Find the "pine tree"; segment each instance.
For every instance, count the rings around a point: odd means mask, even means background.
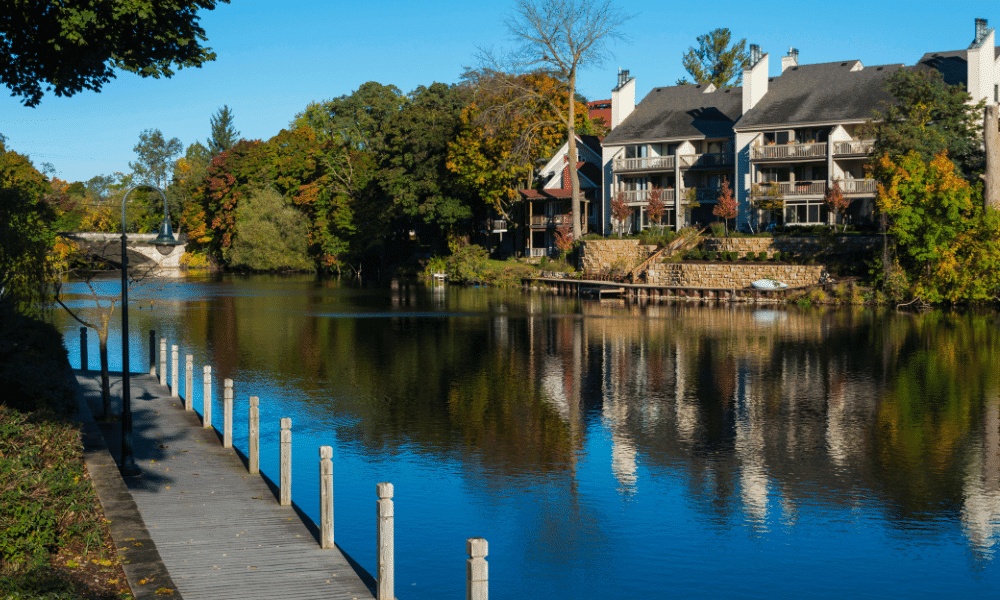
[[[699,84],[711,83],[720,88],[729,87],[737,83],[743,69],[749,65],[749,54],[745,49],[745,38],[735,42],[730,47],[731,33],[728,28],[719,28],[697,37],[698,47],[690,47],[683,56],[682,64],[695,82]],[[685,77],[677,81],[678,85],[688,83]]]
[[[207,142],[208,148],[213,156],[218,154],[232,147],[239,140],[240,132],[236,131],[233,126],[233,114],[226,104],[215,113],[210,119],[211,131],[211,136]]]

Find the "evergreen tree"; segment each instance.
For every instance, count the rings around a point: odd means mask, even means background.
[[[698,48],[690,47],[683,57],[682,64],[695,82],[699,84],[711,83],[720,88],[732,86],[737,83],[743,70],[749,63],[749,54],[745,49],[746,39],[741,39],[730,47],[731,33],[728,28],[719,28],[706,34],[697,37]],[[677,81],[677,85],[688,84],[686,77]]]
[[[233,114],[226,104],[210,118],[211,132],[211,137],[207,140],[208,148],[212,155],[218,154],[231,148],[239,140],[240,132],[234,130],[233,123]]]

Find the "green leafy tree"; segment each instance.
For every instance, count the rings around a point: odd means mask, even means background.
[[[308,254],[308,223],[304,214],[286,201],[282,195],[272,188],[251,190],[236,211],[236,237],[229,253],[229,264],[236,268],[258,271],[291,270],[305,271],[314,270],[315,264]]]
[[[912,151],[918,153],[924,162],[929,162],[944,150],[968,180],[974,180],[983,169],[982,128],[981,123],[984,104],[969,104],[971,98],[961,86],[950,86],[944,82],[940,73],[935,70],[925,71],[899,69],[888,78],[886,86],[896,101],[875,114],[862,135],[876,139],[872,156],[877,157],[886,154],[893,158],[901,157]]]
[[[727,28],[719,28],[697,37],[698,47],[690,47],[683,56],[682,64],[695,82],[701,84],[711,83],[720,88],[733,86],[738,82],[744,68],[749,65],[749,53],[745,50],[746,42],[745,38],[731,44],[731,31]],[[683,78],[677,84],[688,84],[687,80]]]
[[[128,163],[139,181],[164,189],[173,170],[173,158],[182,151],[182,145],[179,139],[175,137],[167,141],[159,129],[146,129],[139,135],[140,141],[132,150],[138,155],[138,161]]]
[[[239,138],[240,134],[233,126],[233,113],[226,104],[210,118],[211,135],[207,142],[209,151],[211,155],[215,155],[232,147]]]
[[[114,77],[116,69],[134,73],[144,77],[172,77],[174,68],[197,67],[215,59],[215,54],[201,44],[206,40],[205,32],[198,24],[199,9],[212,10],[220,0],[110,0],[99,2],[88,0],[66,0],[59,2],[4,2],[0,25],[0,81],[10,89],[13,96],[22,98],[26,106],[36,106],[47,91],[63,96],[70,96],[85,89],[97,91]]]
[[[781,191],[780,186],[775,180],[764,185],[753,184],[751,191],[751,200],[761,209],[769,212],[769,217],[772,222],[784,222],[784,206],[785,208],[784,196]]]
[[[372,81],[364,84],[351,94],[325,101],[311,104],[302,112],[297,114],[290,125],[290,129],[308,128],[315,132],[320,141],[332,140],[345,143],[349,148],[368,151],[379,155],[385,148],[385,132],[393,116],[400,111],[408,101],[399,89],[391,85],[383,85]]]

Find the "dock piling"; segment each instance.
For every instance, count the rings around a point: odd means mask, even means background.
[[[249,402],[248,441],[248,472],[252,474],[259,474],[259,398],[256,396],[250,396]]]
[[[171,367],[172,371],[171,376],[171,397],[178,398],[178,345],[171,345]]]
[[[378,524],[377,535],[377,600],[394,600],[394,539],[393,534],[394,508],[392,499],[394,491],[392,484],[387,482],[377,483],[377,494],[379,499],[377,503]]]
[[[203,366],[203,427],[207,429],[212,427],[212,378],[210,365]]]
[[[320,458],[320,483],[321,537],[321,548],[334,548],[333,484],[332,479],[332,446],[321,446],[319,450]]]
[[[224,381],[224,400],[223,447],[228,448],[232,448],[233,416],[233,379],[226,378]]]
[[[193,411],[193,355],[187,354],[185,357],[185,390],[184,403],[186,411]]]
[[[160,364],[159,381],[161,386],[166,386],[167,382],[167,342],[166,337],[160,337]]]
[[[466,545],[468,557],[467,562],[467,600],[488,600],[488,564],[484,557],[488,555],[488,543],[483,537],[467,538]]]
[[[280,483],[279,502],[281,506],[291,506],[291,418],[280,418]]]

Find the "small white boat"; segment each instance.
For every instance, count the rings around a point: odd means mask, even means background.
[[[790,287],[786,283],[771,279],[761,279],[751,283],[751,285],[754,289],[763,290],[776,290]]]

